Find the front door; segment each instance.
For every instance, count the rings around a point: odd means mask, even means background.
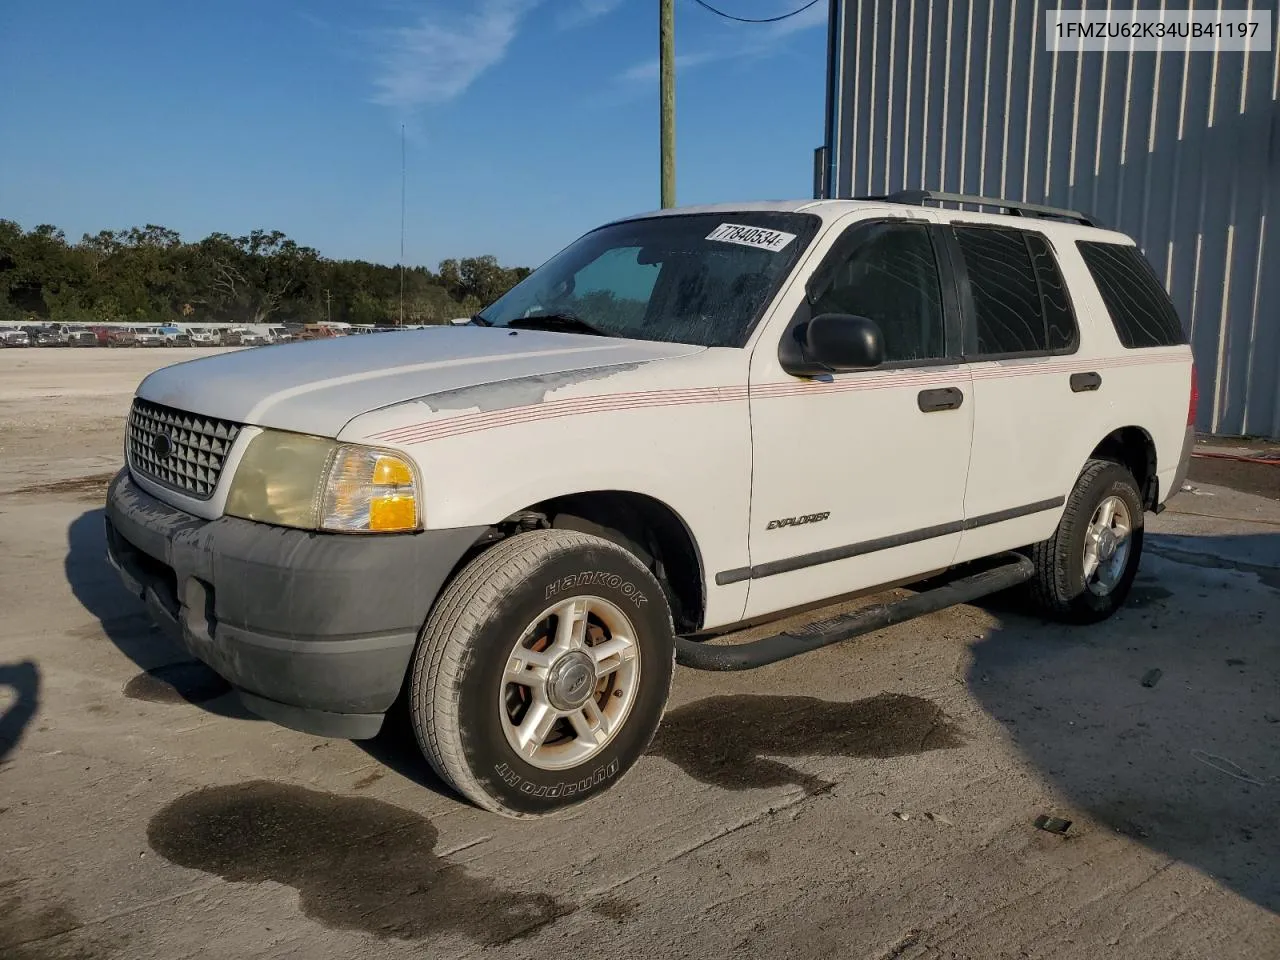
[[[944,568],[950,565],[960,539],[973,418],[969,369],[960,360],[959,318],[954,286],[942,282],[934,224],[914,218],[856,222],[841,235],[814,276],[817,283],[790,327],[770,326],[754,349],[750,385],[753,478],[749,542],[751,567],[725,574],[750,581],[746,617],[753,617]],[[818,378],[796,378],[782,371],[778,358],[779,337],[791,335],[795,323],[823,313],[855,314],[875,320],[884,335],[885,363],[879,368]]]

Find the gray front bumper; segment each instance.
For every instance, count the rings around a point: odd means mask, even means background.
[[[125,469],[113,481],[107,494],[106,519],[109,559],[130,591],[144,600],[157,623],[189,651],[228,680],[251,710],[279,723],[312,733],[358,739],[375,735],[400,689],[419,631],[442,584],[485,528],[463,528],[399,535],[338,535],[288,529],[230,517],[206,522],[150,496],[133,482]]]

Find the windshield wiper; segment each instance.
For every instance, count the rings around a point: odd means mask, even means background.
[[[493,326],[492,322],[483,317],[479,312],[470,318],[470,323],[473,324],[488,327]]]
[[[506,324],[510,328],[537,329],[545,329],[553,331],[569,331],[607,337],[616,335],[595,326],[574,314],[566,312],[556,312],[513,319]]]

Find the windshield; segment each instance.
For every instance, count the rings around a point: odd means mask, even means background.
[[[613,224],[587,234],[558,254],[477,316],[477,322],[497,326],[527,327],[536,326],[572,332],[595,332],[610,336],[711,346],[742,347],[761,314],[814,235],[820,222],[813,214],[754,212],[673,215]]]

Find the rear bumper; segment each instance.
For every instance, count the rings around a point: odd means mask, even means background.
[[[448,574],[479,536],[482,528],[464,528],[403,535],[352,536],[292,530],[230,517],[206,521],[166,504],[137,487],[124,469],[109,487],[106,509],[108,554],[128,590],[145,601],[155,621],[185,648],[229,681],[252,711],[281,724],[317,734],[358,739],[375,735],[400,689],[420,628]]]
[[[1161,502],[1166,503],[1180,492],[1187,477],[1196,439],[1196,433],[1194,425],[1187,425],[1184,440],[1177,467],[1169,486]]]

